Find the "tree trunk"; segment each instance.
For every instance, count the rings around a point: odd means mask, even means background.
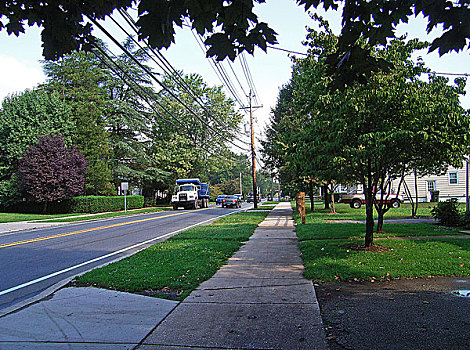
[[[377,225],[376,232],[381,233],[383,232],[384,214],[384,212],[382,211],[378,213],[378,220]]]
[[[415,169],[414,174],[415,194],[416,202],[414,207],[413,205],[412,216],[412,217],[416,217],[417,215],[418,205],[419,199],[418,194],[417,177],[417,173]]]
[[[42,214],[47,214],[48,201],[47,200],[44,202],[44,206],[43,209]]]
[[[313,195],[314,197],[313,190],[313,181],[310,181],[309,184],[309,196],[311,204],[311,212],[313,212],[315,211],[314,204],[314,200]]]
[[[331,206],[330,213],[332,214],[336,214],[335,208],[334,193],[335,188],[332,184],[331,197]]]
[[[365,243],[365,247],[369,247],[373,246],[374,223],[373,214],[373,203],[369,195],[369,200],[366,196],[366,204],[365,202],[366,210],[366,228]]]
[[[324,199],[325,209],[329,209],[330,208],[329,203],[328,189],[328,185],[323,185],[323,193]]]
[[[366,214],[366,224],[365,247],[367,248],[373,246],[374,225],[373,212],[374,203],[373,192],[374,192],[373,187],[374,185],[372,179],[371,166],[371,162],[369,159],[368,163],[367,180],[366,178],[363,184],[365,198]]]

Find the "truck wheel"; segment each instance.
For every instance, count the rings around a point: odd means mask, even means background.
[[[351,207],[355,209],[359,209],[362,205],[361,201],[359,200],[355,200],[351,203]]]
[[[390,207],[393,208],[399,208],[400,206],[400,201],[395,199],[390,202]]]
[[[193,207],[194,209],[198,209],[199,208],[199,204],[197,200],[196,199]]]
[[[173,205],[173,210],[177,210],[178,208],[178,206],[177,205]]]

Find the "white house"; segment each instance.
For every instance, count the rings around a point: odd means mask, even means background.
[[[434,191],[439,191],[439,201],[444,201],[448,199],[455,198],[460,202],[465,202],[466,198],[466,184],[467,178],[466,169],[466,165],[461,168],[457,168],[449,167],[446,173],[442,175],[436,175],[420,177],[416,178],[416,187],[415,184],[415,177],[413,174],[405,176],[404,180],[407,184],[414,201],[416,197],[415,187],[417,189],[419,202],[431,202],[431,193]],[[400,192],[405,198],[406,202],[408,197],[403,184],[402,184]],[[397,191],[400,180],[398,179],[393,182],[393,189]]]

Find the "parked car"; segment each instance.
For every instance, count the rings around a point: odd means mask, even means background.
[[[253,203],[254,201],[254,195],[250,194],[246,197],[246,202],[249,203]],[[258,201],[259,203],[259,200]]]
[[[365,202],[365,195],[362,193],[354,193],[350,194],[344,194],[341,196],[339,201],[343,203],[349,203],[350,207],[357,209],[361,207]],[[401,203],[403,203],[404,199],[402,195],[394,194],[384,194],[383,200],[385,204],[392,208],[396,208],[400,207]],[[376,195],[376,200],[379,201],[381,200],[381,193],[379,190]]]
[[[239,199],[241,203],[243,200],[243,195],[241,194],[234,194],[235,197],[236,195]]]
[[[216,205],[222,204],[222,200],[226,197],[228,196],[226,195],[218,195],[216,198],[215,203],[216,201]]]
[[[240,208],[241,206],[241,202],[239,198],[240,197],[235,196],[231,195],[233,196],[226,196],[226,197],[222,199],[222,207],[227,207]]]

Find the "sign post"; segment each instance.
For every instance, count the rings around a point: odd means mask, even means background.
[[[125,213],[127,212],[126,197],[126,193],[128,189],[128,182],[121,182],[121,189],[124,193],[124,207]]]

